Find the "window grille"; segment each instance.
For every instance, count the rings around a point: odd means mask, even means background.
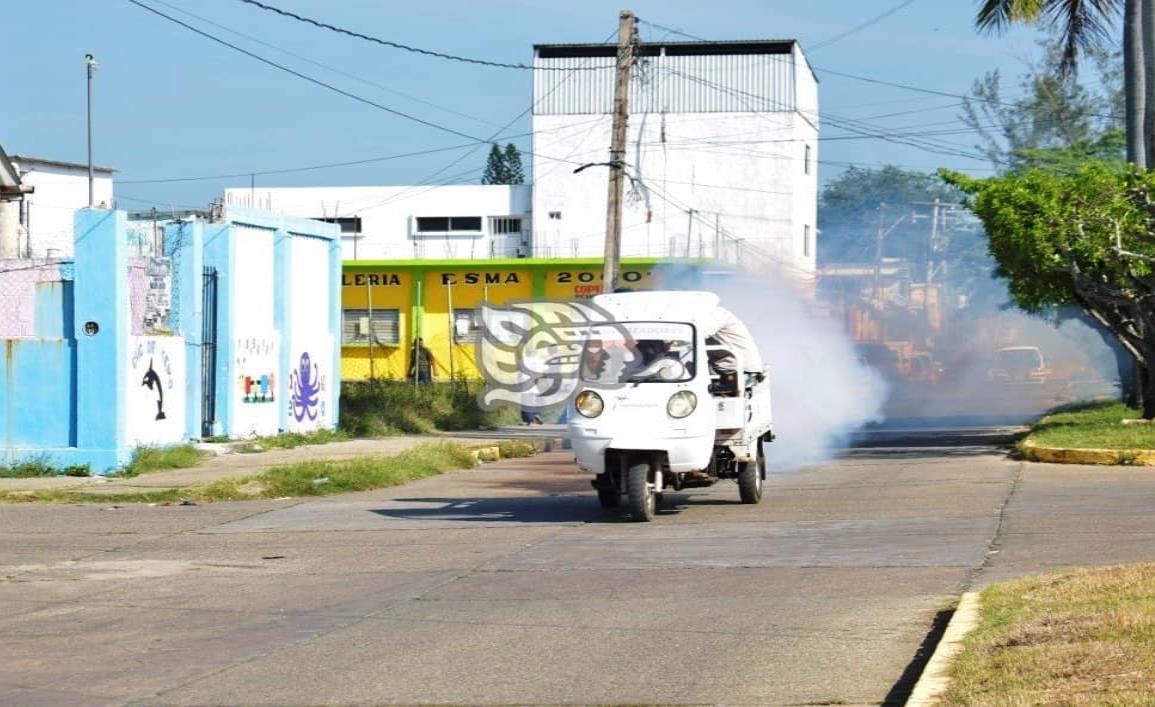
[[[349,235],[360,234],[362,231],[362,219],[359,217],[314,217],[314,220],[325,222],[339,224],[341,235]]]
[[[495,217],[491,219],[491,232],[496,235],[521,233],[522,227],[522,219],[513,217]]]
[[[466,233],[479,234],[482,230],[482,217],[458,217],[417,217],[415,235],[442,235],[454,233]]]
[[[367,309],[343,309],[342,336],[342,344],[353,344],[398,345],[400,341],[399,310],[395,309],[375,309],[371,311]]]
[[[455,343],[474,343],[478,341],[481,329],[481,321],[475,308],[455,308],[453,314],[453,337]]]

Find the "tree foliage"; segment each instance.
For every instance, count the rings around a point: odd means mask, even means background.
[[[523,184],[525,180],[524,172],[520,152],[514,144],[510,143],[503,149],[496,144],[492,145],[488,155],[486,167],[481,180],[481,184],[492,185],[502,185]]]
[[[888,164],[880,169],[851,167],[825,185],[819,197],[818,219],[821,236],[820,256],[823,262],[871,262],[875,257],[878,228],[890,229],[883,243],[883,256],[903,258],[916,261],[925,259],[929,226],[924,219],[912,218],[918,210],[917,204],[932,202],[936,199],[948,203],[959,201],[962,195],[958,190],[945,184],[934,174],[906,170]]]
[[[1062,174],[1036,169],[985,179],[975,179],[956,172],[942,172],[944,179],[969,195],[968,203],[983,223],[989,238],[989,250],[1017,305],[1030,312],[1040,312],[1054,306],[1077,305],[1110,330],[1147,371],[1155,359],[1155,173],[1120,169],[1104,163],[1086,163],[1070,174]],[[1143,392],[1144,417],[1155,417],[1155,393],[1150,376]]]
[[[960,120],[979,135],[979,148],[997,170],[1011,171],[1035,167],[1059,171],[1068,170],[1075,164],[1090,159],[1123,161],[1125,140],[1122,130],[1124,102],[1121,66],[1117,52],[1093,47],[1085,52],[1097,71],[1093,86],[1080,82],[1075,74],[1056,71],[1062,61],[1062,46],[1054,39],[1039,42],[1043,52],[1041,61],[1029,63],[1026,70],[1018,79],[1019,98],[1008,98],[1002,94],[1001,75],[997,70],[988,72],[974,82],[970,98],[964,100]]]

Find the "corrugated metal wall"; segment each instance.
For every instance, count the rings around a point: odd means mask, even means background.
[[[691,113],[756,111],[761,112],[794,111],[797,105],[793,54],[751,54],[663,55],[642,57],[635,66],[630,99],[632,111]],[[534,72],[534,113],[539,115],[606,114],[612,111],[615,58],[611,57],[538,57],[535,62],[536,67],[542,69]]]

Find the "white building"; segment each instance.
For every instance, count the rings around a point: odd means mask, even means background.
[[[530,187],[526,185],[453,185],[449,186],[397,186],[262,188],[255,191],[243,188],[229,189],[225,191],[225,205],[254,206],[290,215],[324,220],[341,224],[343,259],[462,259],[526,257],[530,256]]]
[[[623,211],[622,254],[628,256],[712,257],[757,268],[780,266],[794,277],[809,280],[815,272],[818,114],[817,81],[798,43],[792,40],[726,42],[679,42],[642,45],[630,88],[626,171],[628,179]],[[534,256],[596,256],[603,252],[606,216],[607,182],[616,46],[597,44],[535,46],[533,137]],[[574,169],[589,163],[603,163],[575,173]]]
[[[70,257],[73,253],[73,222],[76,209],[88,207],[88,168],[86,164],[74,163],[12,154],[11,161],[19,173],[21,182],[33,190],[24,197],[20,251],[21,255],[34,258],[53,257]],[[113,203],[113,169],[106,167],[94,167],[93,202],[96,207],[111,207]]]

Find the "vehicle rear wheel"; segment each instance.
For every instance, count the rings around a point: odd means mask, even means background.
[[[756,504],[760,502],[762,496],[765,462],[760,439],[756,444],[756,462],[741,462],[739,466],[738,481],[741,503],[746,504]]]
[[[651,464],[647,461],[635,461],[629,467],[627,473],[627,483],[628,509],[634,521],[647,522],[651,520],[655,514],[657,501],[655,492],[650,480]]]
[[[600,505],[603,509],[610,509],[619,507],[620,503],[620,493],[616,487],[614,488],[598,488],[597,492]]]

